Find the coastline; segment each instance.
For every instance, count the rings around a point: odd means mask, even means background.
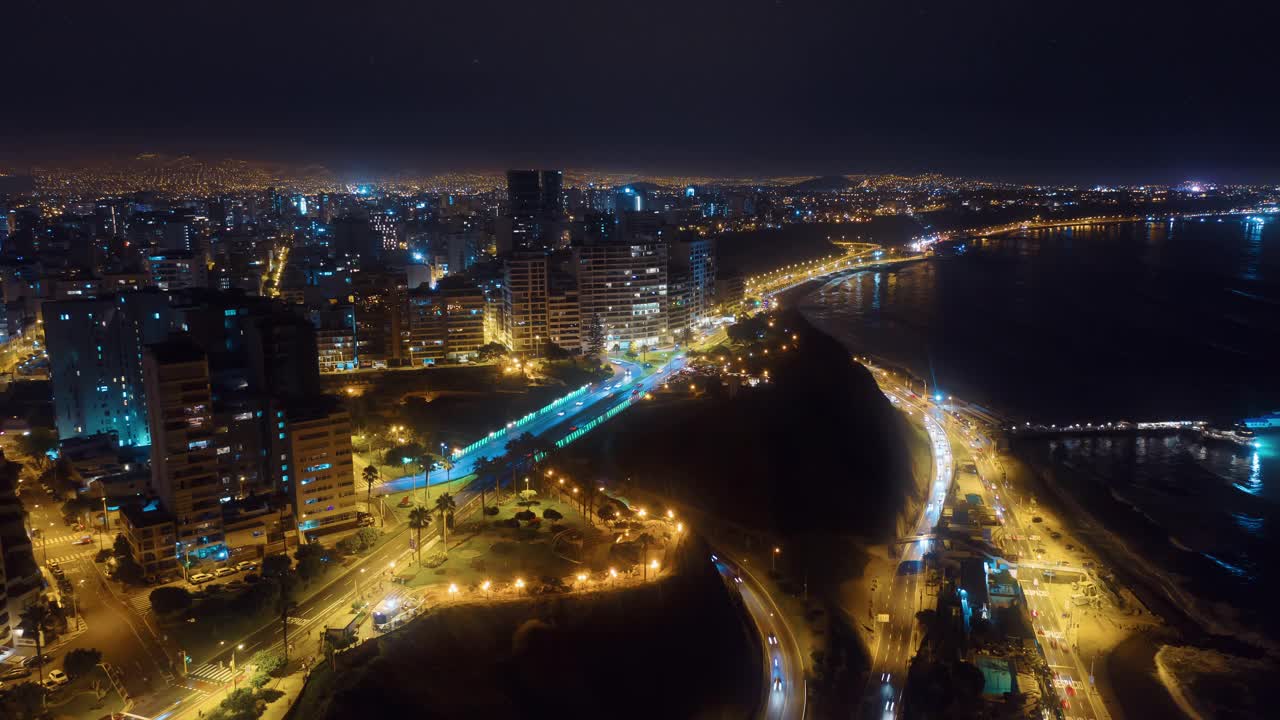
[[[1109,709],[1118,708],[1113,717],[1147,717],[1151,708],[1161,708],[1166,712],[1160,716],[1177,718],[1179,711],[1171,692],[1156,680],[1154,657],[1161,646],[1153,642],[1154,632],[1134,630],[1136,625],[1124,630],[1119,640],[1097,646],[1095,655],[1101,657],[1101,670],[1095,681],[1098,692],[1104,699]],[[776,296],[784,307],[802,308],[804,299],[827,283],[838,282],[862,269],[810,281],[784,291]],[[1001,460],[1022,469],[1013,471],[1032,478],[1036,486],[1044,490],[1044,481],[1030,464],[1008,453]],[[1084,517],[1089,526],[1102,527],[1092,515],[1076,504],[1072,513],[1062,515],[1074,518],[1074,524]],[[1113,567],[1109,553],[1097,547],[1097,542],[1091,538],[1079,544],[1107,560]],[[812,327],[844,345],[843,339],[806,317]],[[1075,505],[1055,494],[1048,495],[1052,506]],[[869,353],[867,348],[852,348],[845,345],[850,354]],[[1134,671],[1135,664],[1127,660],[1146,658],[1136,665],[1140,670]],[[1063,531],[1079,535],[1079,528],[1073,527]],[[1019,485],[1027,487],[1027,477],[1019,478]],[[1126,662],[1112,662],[1118,658],[1125,658]],[[1152,620],[1148,611],[1145,622]],[[1146,601],[1134,597],[1140,604]]]

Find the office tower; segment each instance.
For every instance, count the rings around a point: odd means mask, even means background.
[[[352,460],[350,415],[340,401],[330,396],[320,395],[310,398],[274,402],[271,410],[269,468],[277,480],[276,486],[291,496],[299,530],[311,542],[327,534],[352,527],[356,521],[356,490]]]
[[[598,318],[604,325],[607,348],[657,345],[667,333],[664,313],[667,300],[667,244],[660,242],[639,244],[611,243],[579,247],[574,250],[582,318]]]
[[[178,554],[181,562],[225,557],[221,520],[221,502],[230,500],[217,476],[215,441],[208,363],[205,353],[185,336],[173,336],[167,341],[147,346],[142,354],[151,442],[151,483],[166,510],[174,516]]]
[[[485,343],[485,297],[482,289],[460,278],[445,278],[432,290],[422,288],[408,292],[408,312],[409,336],[406,350],[411,365],[435,364],[446,360],[459,361],[466,360]]]
[[[512,352],[523,355],[535,355],[540,341],[547,339],[548,256],[541,252],[518,252],[506,260],[504,271],[503,294],[503,341]]]
[[[342,305],[310,310],[308,314],[315,329],[315,341],[320,373],[328,373],[354,369],[358,366],[356,323],[354,306]]]
[[[507,174],[507,206],[499,224],[499,255],[505,255],[510,252],[526,250],[553,249],[559,244],[560,227],[564,212],[562,188],[563,182],[563,172],[548,170],[509,170]]]
[[[42,304],[43,322],[49,359],[55,419],[60,440],[113,432],[121,446],[144,446],[150,444],[142,366],[143,345],[164,340],[170,329],[171,315],[166,296],[156,291],[142,291],[85,300],[50,301]]]

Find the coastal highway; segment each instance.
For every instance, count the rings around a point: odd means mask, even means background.
[[[1021,558],[1035,558],[1035,552],[1028,535],[1035,532],[1030,516],[1023,517],[1006,502],[1014,494],[994,452],[995,442],[981,430],[995,421],[987,411],[970,410],[963,402],[949,396],[944,407],[928,406],[921,397],[899,388],[887,390],[900,406],[916,413],[924,411],[931,421],[935,416],[943,420],[929,425],[936,456],[937,434],[941,432],[948,447],[970,448],[983,488],[983,502],[996,509],[1003,519],[1006,535],[1019,538],[1005,546],[1018,553]],[[1055,696],[1049,700],[1060,708],[1063,717],[1071,719],[1109,720],[1109,715],[1090,685],[1090,678],[1085,664],[1071,645],[1067,634],[1071,620],[1062,616],[1071,609],[1060,606],[1041,585],[1041,570],[1029,568],[1017,569],[1017,562],[1013,562],[1014,572],[1025,596],[1040,646],[1054,679]],[[896,376],[872,367],[882,387],[895,388]],[[941,509],[940,502],[930,512],[934,524]]]
[[[802,653],[795,637],[779,609],[755,577],[747,570],[713,554],[715,567],[727,581],[736,585],[746,608],[758,630],[763,650],[763,682],[764,692],[757,716],[769,720],[800,719],[804,717],[807,707],[807,694]]]
[[[554,439],[566,434],[569,428],[586,422],[627,401],[633,389],[639,389],[641,394],[668,379],[684,366],[684,356],[677,355],[645,376],[646,369],[639,363],[621,360],[610,360],[616,370],[611,378],[592,384],[588,392],[561,406],[559,410],[550,412],[520,427],[498,433],[489,441],[464,454],[455,457],[453,468],[447,472],[442,469],[430,471],[427,476],[429,485],[445,484],[451,478],[459,478],[473,472],[475,463],[481,457],[498,458],[505,454],[507,443],[526,432],[535,436],[549,435]],[[376,496],[422,487],[423,473],[416,473],[385,481],[374,489]]]
[[[916,614],[924,604],[924,553],[928,551],[930,539],[922,539],[897,545],[902,551],[896,570],[882,594],[873,595],[872,611],[875,615],[876,640],[872,650],[872,667],[863,701],[861,716],[869,718],[893,718],[899,715],[907,671],[920,639],[916,629]],[[914,532],[919,536],[931,534],[951,484],[953,472],[953,459],[950,444],[941,425],[933,415],[922,408],[910,392],[892,382],[886,374],[877,372],[875,376],[886,395],[894,405],[922,423],[929,437],[934,469],[927,496]],[[888,622],[880,621],[887,614]]]
[[[1087,667],[1071,643],[1074,636],[1069,631],[1071,607],[1060,606],[1041,584],[1041,569],[1022,568],[1015,573],[1026,599],[1041,648],[1053,677],[1057,696],[1055,700],[1062,708],[1065,717],[1092,720],[1109,720],[1109,715],[1092,687]],[[1025,517],[1004,501],[1014,495],[993,453],[979,451],[974,452],[976,466],[983,481],[984,501],[997,508],[1005,518],[1006,536],[1015,535],[1018,539],[1004,545],[1018,553],[1021,558],[1036,558],[1033,545],[1028,536],[1036,531],[1029,512]],[[952,423],[952,434],[979,447],[991,447],[990,441],[975,430]]]

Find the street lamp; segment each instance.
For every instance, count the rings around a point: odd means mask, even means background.
[[[777,572],[776,567],[776,560],[781,551],[779,547],[774,547],[773,552],[771,556],[771,570],[775,573]]]

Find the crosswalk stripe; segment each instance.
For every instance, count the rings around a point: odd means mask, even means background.
[[[135,595],[130,597],[128,603],[135,612],[144,617],[151,612],[151,606],[148,593]]]
[[[93,556],[97,554],[97,549],[92,549],[71,554],[61,555],[55,555],[48,558],[48,562],[55,562],[62,563]]]

